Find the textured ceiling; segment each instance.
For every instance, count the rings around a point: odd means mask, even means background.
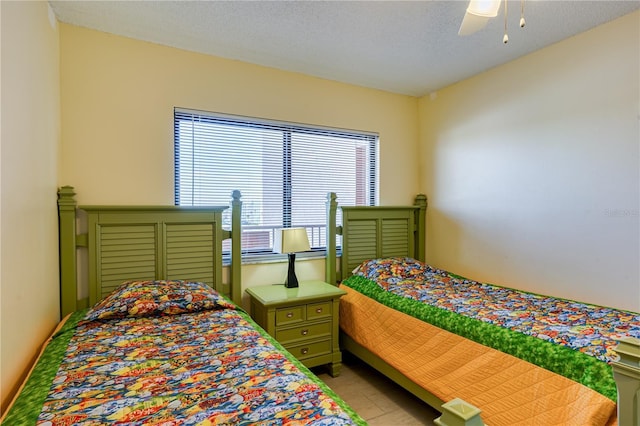
[[[491,20],[485,29],[470,36],[460,37],[457,33],[468,2],[464,1],[297,1],[49,1],[59,21],[97,30],[165,45],[396,93],[421,96],[624,15],[640,8],[639,0],[613,1],[559,1],[526,0],[524,4],[527,24],[524,29],[519,28],[521,0],[508,0],[509,44],[502,43],[504,21],[502,4],[498,17]]]

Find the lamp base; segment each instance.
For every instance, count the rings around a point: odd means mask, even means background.
[[[299,287],[299,283],[295,273],[295,253],[289,253],[288,256],[289,261],[288,266],[288,270],[287,279],[285,283],[285,288],[295,288]]]

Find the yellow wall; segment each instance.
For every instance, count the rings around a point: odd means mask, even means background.
[[[1,86],[2,90],[1,119],[1,203],[0,344],[0,394],[3,410],[41,344],[59,321],[59,309],[56,196],[60,126],[59,67],[59,39],[55,18],[50,22],[47,2],[11,2],[1,1],[0,5],[1,21]]]
[[[415,156],[418,129],[416,98],[359,87],[157,45],[63,24],[61,28],[62,118],[63,137],[60,182],[75,186],[80,204],[173,204],[173,107],[179,107],[343,128],[378,132],[380,136],[380,201],[387,204],[411,203],[419,188],[418,161]],[[286,262],[243,266],[243,287],[283,281],[286,275]],[[299,279],[323,279],[324,260],[298,262]]]
[[[411,202],[418,188],[418,166],[414,155],[417,138],[417,99],[248,64],[143,42],[77,27],[61,24],[62,120],[63,136],[61,182],[76,186],[79,203],[132,203],[173,204],[173,107],[180,107],[344,128],[379,132],[381,159],[381,201],[387,203]]]
[[[473,278],[548,294],[640,311],[640,194],[639,62],[640,46],[640,12],[636,12],[420,99],[422,177],[420,186],[429,196],[427,243],[429,260],[436,265]]]

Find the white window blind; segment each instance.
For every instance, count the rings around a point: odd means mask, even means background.
[[[271,254],[274,230],[283,227],[306,227],[311,247],[315,250],[325,249],[326,197],[328,192],[336,192],[341,205],[376,205],[378,178],[377,167],[378,135],[371,133],[365,133],[180,109],[174,109],[175,160],[175,201],[177,205],[228,205],[231,192],[236,189],[241,190],[243,205],[242,223],[243,229],[243,255]],[[225,220],[231,222],[228,213]]]

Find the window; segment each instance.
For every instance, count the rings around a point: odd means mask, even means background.
[[[321,252],[326,246],[326,198],[328,192],[337,192],[339,203],[346,205],[375,205],[377,201],[377,152],[378,136],[374,134],[194,111],[175,109],[174,114],[175,161],[175,205],[228,205],[233,190],[238,189],[242,192],[243,257],[271,255],[274,229],[285,227],[306,227],[312,249]],[[230,214],[226,214],[225,226],[230,225]]]

